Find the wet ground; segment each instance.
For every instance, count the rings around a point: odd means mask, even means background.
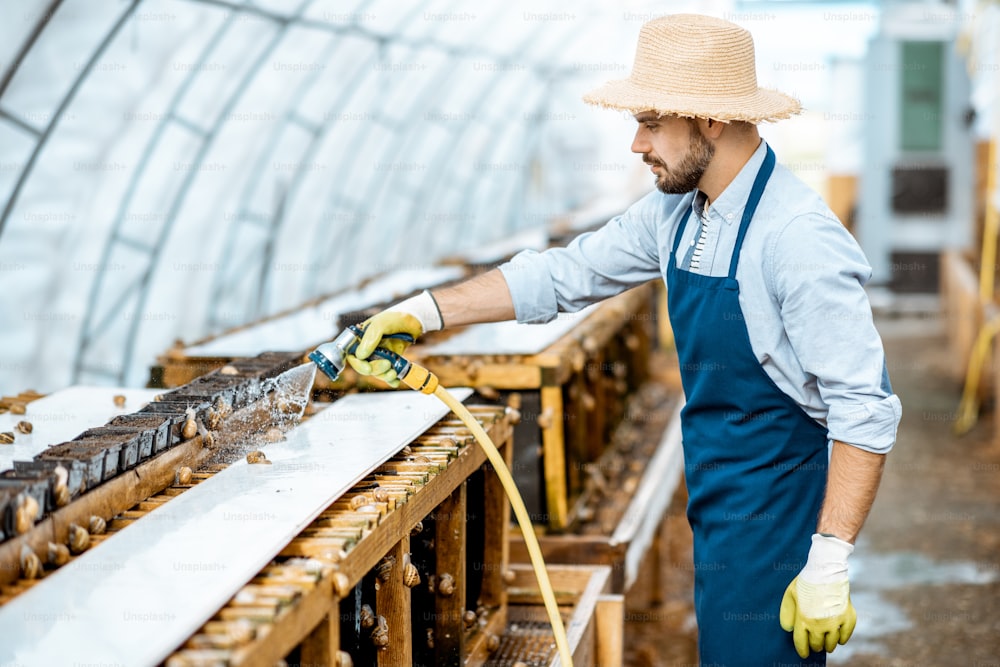
[[[850,562],[853,601],[860,617],[853,638],[830,655],[829,664],[863,667],[955,666],[1000,667],[1000,443],[991,413],[984,412],[972,432],[957,438],[952,432],[962,385],[949,365],[942,325],[936,314],[881,316],[876,320],[884,340],[891,379],[904,408],[895,450],[889,455],[879,495]],[[693,581],[690,535],[683,513],[683,489],[676,496],[662,532],[668,556],[661,561],[662,601],[652,600],[647,587],[636,586],[626,599],[626,664],[638,667],[696,665],[696,628],[691,601]],[[652,579],[652,563],[645,563],[639,582]]]

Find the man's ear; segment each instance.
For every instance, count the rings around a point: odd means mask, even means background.
[[[717,120],[698,118],[697,122],[699,130],[704,137],[711,140],[715,140],[720,137],[727,124]]]

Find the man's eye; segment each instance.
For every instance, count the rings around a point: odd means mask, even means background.
[[[647,129],[651,130],[655,130],[658,126],[657,124],[653,123],[646,123],[646,125]]]

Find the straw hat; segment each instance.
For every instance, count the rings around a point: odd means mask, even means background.
[[[759,88],[757,84],[753,40],[748,31],[728,21],[702,15],[676,14],[656,18],[644,24],[640,32],[633,68],[629,78],[611,81],[585,95],[584,102],[635,113],[644,111],[728,121],[766,122],[787,118],[801,111],[800,103],[796,99],[777,91]]]

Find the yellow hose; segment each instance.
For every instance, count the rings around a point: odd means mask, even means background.
[[[485,431],[463,404],[439,384],[436,376],[423,367],[411,363],[411,368],[401,380],[409,387],[427,394],[433,393],[455,413],[471,431],[492,465],[511,503],[526,545],[544,603],[553,631],[561,663],[565,667],[571,667],[573,663],[567,636],[545,565],[539,544],[522,498],[502,456]]]

